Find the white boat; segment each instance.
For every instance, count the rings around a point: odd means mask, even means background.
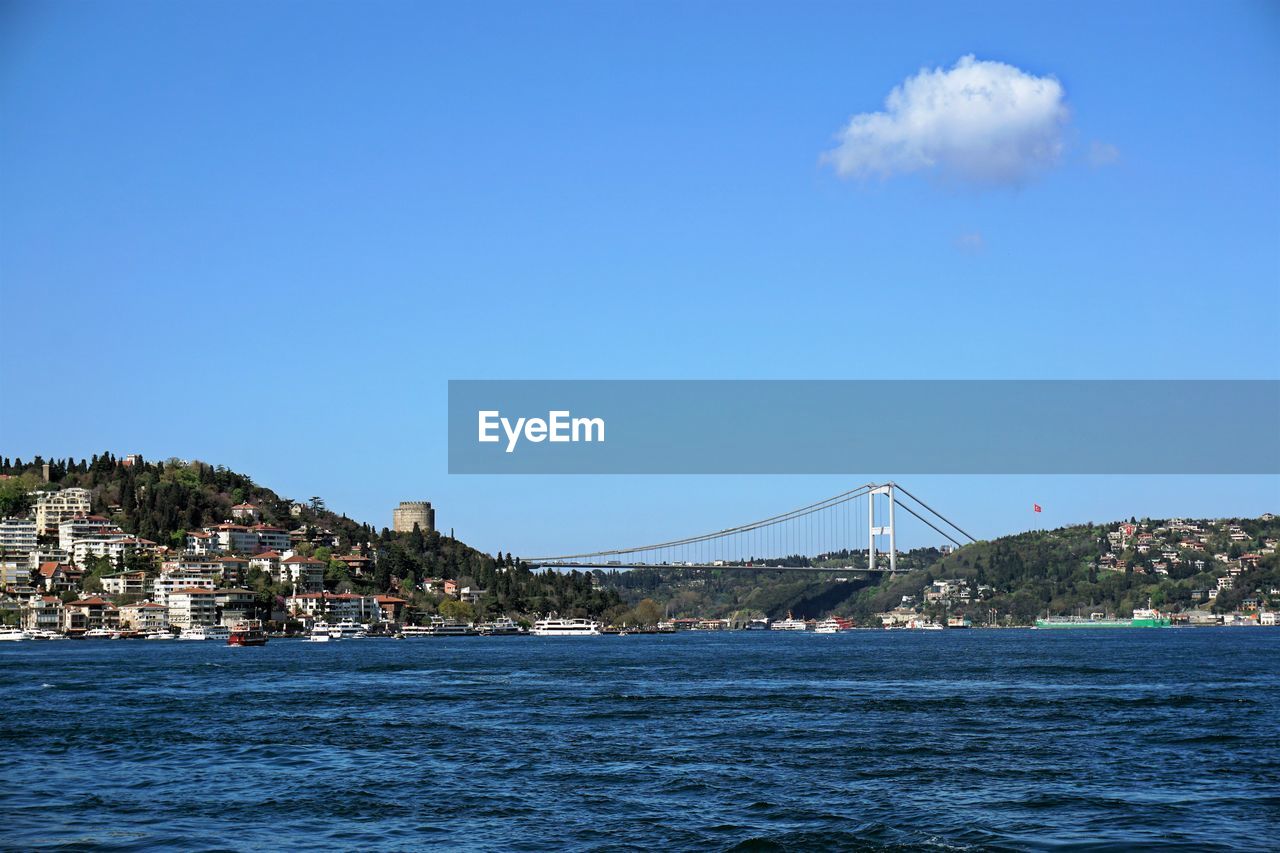
[[[20,641],[33,639],[32,635],[22,629],[14,627],[0,627],[0,641]]]
[[[471,624],[458,622],[452,619],[448,619],[438,616],[432,616],[428,630],[430,636],[474,636],[479,633]]]
[[[406,638],[432,636],[432,631],[429,626],[417,625],[404,625],[400,630],[400,634]]]
[[[168,629],[155,629],[145,633],[142,639],[149,640],[172,640],[176,638]]]
[[[525,634],[525,630],[508,617],[503,617],[492,622],[482,624],[478,626],[478,632],[484,636],[511,636]]]
[[[815,628],[815,633],[824,634],[834,634],[849,631],[852,627],[852,623],[847,620],[836,617],[831,617],[818,623]]]
[[[308,642],[328,642],[337,639],[341,639],[341,635],[334,637],[334,627],[324,622],[318,622],[313,625],[308,637]]]
[[[806,631],[810,628],[805,620],[795,618],[788,614],[788,619],[776,621],[771,624],[770,629],[780,631]]]
[[[178,639],[195,641],[216,640],[225,642],[230,636],[230,629],[224,626],[190,626],[182,631]]]
[[[104,628],[95,628],[86,631],[82,636],[86,639],[111,639],[116,637],[119,632]]]
[[[601,624],[592,620],[577,618],[579,619],[545,619],[536,621],[530,633],[535,636],[596,636],[601,634]]]
[[[38,640],[62,640],[67,639],[65,636],[55,631],[46,629],[36,629],[28,632],[31,639]]]
[[[353,639],[364,638],[368,636],[365,625],[349,620],[345,620],[335,625],[330,627],[330,634],[333,639]]]

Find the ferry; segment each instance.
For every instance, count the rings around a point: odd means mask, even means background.
[[[235,625],[230,631],[226,643],[230,646],[264,646],[267,642],[267,637],[260,620],[246,620]]]
[[[197,625],[184,628],[177,639],[185,641],[229,640],[232,631],[224,626],[209,626]]]
[[[773,622],[770,627],[771,630],[782,631],[805,631],[809,630],[809,624],[804,620],[795,618],[789,613],[786,619]]]
[[[367,630],[365,626],[359,623],[349,620],[345,620],[331,627],[330,632],[333,639],[355,639],[364,638],[368,636]]]
[[[1036,620],[1034,628],[1039,629],[1081,629],[1104,628],[1162,628],[1171,626],[1170,617],[1149,606],[1148,608],[1135,608],[1130,619],[1116,618],[1108,619],[1097,613],[1091,614],[1089,618],[1075,617],[1051,617]]]
[[[22,641],[32,639],[32,635],[22,629],[14,627],[0,627],[0,641]]]
[[[469,623],[460,623],[455,620],[437,616],[432,616],[427,631],[427,636],[476,636],[479,632]]]
[[[492,622],[482,624],[478,626],[478,631],[481,636],[513,636],[526,634],[525,630],[508,617],[503,617]]]
[[[852,621],[834,616],[818,623],[815,628],[815,633],[824,634],[832,634],[850,631],[852,628]]]
[[[422,625],[405,625],[401,627],[399,635],[405,638],[420,637],[431,636],[431,627]]]
[[[536,621],[530,634],[536,636],[596,636],[601,635],[601,624],[592,620],[577,618],[579,619],[544,619]]]
[[[324,622],[317,622],[312,628],[308,637],[308,641],[313,642],[328,642],[332,640],[341,638],[333,636],[333,628]]]

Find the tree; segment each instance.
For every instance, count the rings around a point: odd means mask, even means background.
[[[27,489],[21,480],[16,478],[0,480],[0,518],[6,518],[25,514],[31,506],[31,498]]]
[[[469,603],[446,597],[438,606],[438,613],[447,619],[468,622],[473,621],[475,617],[474,609]]]

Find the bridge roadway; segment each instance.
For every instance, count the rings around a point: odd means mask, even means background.
[[[774,565],[728,565],[669,563],[574,562],[573,562],[568,563],[529,563],[530,569],[680,569],[703,570],[759,571],[824,572],[845,573],[856,576],[873,573],[884,574],[891,572],[889,568],[878,567],[873,569],[846,566],[838,567],[798,567]]]

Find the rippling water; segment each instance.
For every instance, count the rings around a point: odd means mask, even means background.
[[[1023,631],[687,634],[643,637],[368,640],[321,644],[275,640],[263,648],[230,648],[214,643],[118,641],[1,644],[0,661],[2,801],[0,839],[9,849],[413,849],[436,845],[525,849],[827,849],[835,847],[1126,847],[1156,843],[1255,849],[1275,845],[1280,822],[1280,632],[1261,628],[1068,633]]]

